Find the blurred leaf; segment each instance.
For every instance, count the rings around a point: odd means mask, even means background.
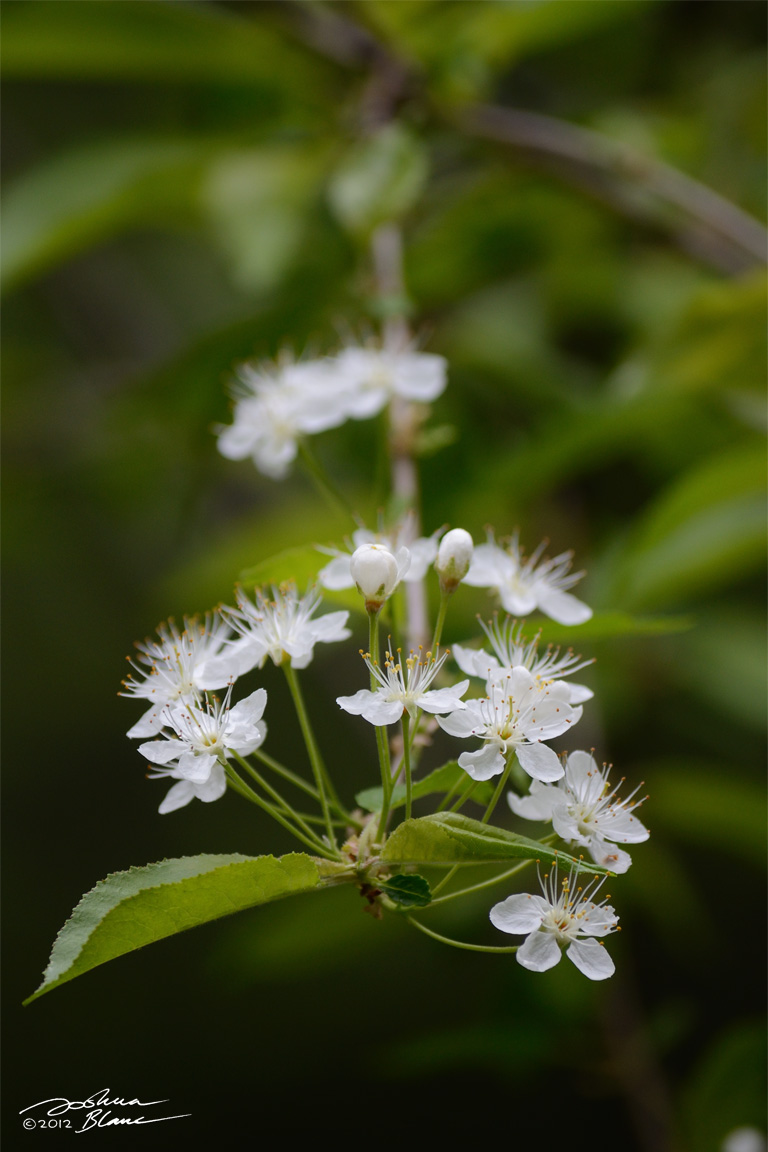
[[[736,1023],[719,1036],[699,1062],[684,1097],[682,1114],[692,1152],[722,1152],[726,1136],[735,1129],[748,1126],[755,1127],[758,1138],[764,1134],[766,1061],[764,1021]],[[760,1147],[756,1142],[750,1148]]]
[[[378,882],[378,887],[382,889],[393,902],[404,907],[426,907],[432,900],[429,883],[423,876],[416,874],[399,874],[387,880]]]
[[[765,382],[766,348],[765,318],[768,288],[764,274],[760,272],[740,279],[707,285],[697,291],[674,329],[653,356],[650,383],[652,388],[690,393],[714,389],[744,388],[750,386],[762,394]]]
[[[497,863],[519,858],[555,863],[596,874],[611,874],[605,869],[592,863],[586,865],[563,852],[558,852],[546,845],[514,834],[501,828],[487,825],[456,813],[436,813],[425,817],[405,821],[389,837],[381,854],[381,860],[394,863],[465,864]]]
[[[768,693],[766,658],[766,621],[762,605],[726,608],[719,605],[705,608],[701,615],[701,625],[676,644],[676,657],[667,664],[670,677],[696,692],[702,699],[739,722],[763,729],[768,719],[766,704]]]
[[[569,626],[562,625],[548,619],[542,619],[536,622],[535,627],[536,631],[541,631],[542,640],[546,643],[558,643],[579,644],[583,641],[593,641],[633,636],[674,634],[693,628],[694,621],[691,617],[681,616],[635,616],[622,612],[614,612],[595,612],[591,619],[582,624]]]
[[[652,762],[653,780],[651,797],[648,802],[648,814],[680,838],[696,846],[747,858],[760,866],[764,864],[766,832],[765,792],[763,787],[736,774],[732,765],[692,764],[671,759]]]
[[[207,172],[201,191],[203,204],[209,213],[221,244],[234,269],[236,281],[246,289],[265,290],[277,284],[295,257],[304,235],[308,210],[314,201],[320,173],[318,154],[292,148],[230,151],[216,160]]]
[[[315,583],[319,572],[329,561],[328,555],[320,552],[314,544],[300,547],[290,548],[264,560],[240,573],[239,582],[246,587],[277,585],[294,580],[301,590]],[[364,613],[364,601],[355,588],[337,590],[322,589],[323,598],[357,612]]]
[[[424,778],[413,783],[412,794],[414,800],[432,794],[449,792],[458,784],[471,782],[465,771],[460,768],[457,761],[452,761],[431,772]],[[380,812],[383,799],[382,787],[372,787],[356,794],[355,799],[356,804],[370,812]],[[480,803],[486,803],[491,799],[493,792],[493,785],[487,782],[481,782],[472,792],[473,799]],[[391,796],[391,807],[395,809],[405,804],[406,792],[405,785],[396,785]]]
[[[187,929],[256,905],[316,888],[320,881],[317,866],[308,855],[294,853],[278,858],[267,856],[253,858],[240,855],[205,855],[168,860],[109,876],[83,897],[56,938],[42,985],[25,1003],[111,959]]]
[[[616,597],[631,607],[642,607],[688,599],[705,588],[717,587],[742,577],[762,564],[765,553],[766,527],[766,501],[765,490],[766,456],[764,445],[749,445],[728,451],[686,474],[658,498],[637,525],[624,555],[616,560]]]
[[[193,210],[197,184],[211,146],[198,142],[172,140],[138,139],[102,144],[68,152],[43,163],[16,180],[4,194],[2,261],[2,286],[8,287],[137,222],[167,218],[170,210],[186,215]]]
[[[3,13],[2,61],[5,77],[62,77],[174,81],[179,80],[215,81],[230,84],[252,84],[261,82],[300,102],[312,101],[315,80],[328,74],[328,66],[316,55],[304,52],[278,34],[263,18],[253,21],[218,5],[121,0],[117,3],[93,3],[88,0],[29,0],[9,6]],[[296,85],[295,74],[300,68],[302,83]]]
[[[401,124],[391,123],[369,138],[352,146],[331,179],[328,189],[329,201],[339,220],[353,232],[367,234],[380,224],[401,219],[415,204],[425,184],[428,166],[424,145]]]
[[[366,0],[361,14],[386,36],[398,51],[414,58],[428,67],[447,96],[469,98],[489,84],[492,72],[537,51],[561,44],[569,44],[593,29],[624,18],[638,7],[638,0],[626,0],[621,4],[576,3],[572,0],[535,0],[531,2],[437,3],[433,0],[411,0],[407,3],[393,3],[389,0]]]

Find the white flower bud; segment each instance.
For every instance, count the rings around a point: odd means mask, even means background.
[[[452,593],[468,572],[472,558],[473,550],[473,541],[471,535],[464,529],[458,528],[450,531],[444,536],[439,545],[435,568],[440,578],[441,587],[447,592]]]
[[[394,555],[385,547],[379,544],[364,544],[353,553],[350,563],[351,574],[359,591],[365,598],[367,609],[378,610],[397,585],[399,576],[398,563]]]

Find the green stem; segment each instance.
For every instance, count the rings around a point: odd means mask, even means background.
[[[286,801],[261,775],[248,761],[235,751],[231,753],[238,762],[277,805],[286,816],[293,819],[306,835],[317,841],[318,845],[322,846],[322,842],[300,816]]]
[[[461,794],[450,810],[452,812],[458,811],[470,798],[480,782],[476,780],[473,780],[469,787]]]
[[[314,776],[329,841],[333,848],[337,847],[331,819],[326,791],[326,773],[310,722],[296,674],[290,662],[286,661],[283,666],[299,720]]]
[[[463,778],[457,780],[444,795],[436,810],[438,812],[444,810],[457,791],[461,788],[465,781]]]
[[[461,865],[456,864],[445,875],[431,890],[433,896],[436,893],[447,884],[459,869]]]
[[[298,441],[299,454],[305,467],[311,478],[320,492],[334,511],[342,515],[345,519],[353,517],[353,512],[344,497],[329,476],[326,470],[306,443],[306,439],[302,437]]]
[[[531,864],[533,860],[524,860],[523,862],[508,870],[489,879],[466,888],[449,893],[444,896],[432,901],[428,906],[429,908],[457,898],[492,886],[507,879]],[[439,885],[432,889],[433,894],[452,876],[456,869],[454,868]]]
[[[319,791],[300,776],[285,767],[260,749],[256,749],[253,755],[273,771],[319,802],[320,798]],[[337,811],[342,820],[348,821],[350,813],[340,804],[334,792],[330,797],[332,805]]]
[[[280,824],[295,837],[311,849],[313,853],[321,855],[328,859],[341,860],[340,854],[332,850],[316,838],[310,839],[306,837],[296,828],[273,806],[255,793],[237,774],[232,766],[227,763],[225,769],[229,783],[240,795],[254,803]]]
[[[407,821],[411,818],[412,804],[412,780],[410,754],[410,717],[407,711],[404,710],[402,718],[403,748],[403,762],[405,773],[406,801],[405,808],[405,817]]]
[[[514,758],[514,750],[509,756],[503,772],[492,798],[487,808],[485,813],[481,819],[481,823],[487,824],[497,804],[509,776]]]
[[[432,653],[436,655],[441,638],[447,611],[448,602],[451,594],[441,588],[441,595],[439,608],[432,643]]]
[[[388,819],[393,787],[389,746],[385,726],[376,725],[375,730],[383,796],[382,801],[382,809],[377,834],[379,840],[383,837]],[[371,662],[375,667],[379,665],[379,610],[368,609],[369,625],[369,654]],[[372,672],[370,678],[371,691],[375,691],[379,686]]]
[[[439,934],[433,931],[420,923],[411,916],[406,916],[408,922],[420,931],[436,940],[440,942],[460,949],[479,952],[496,953],[515,953],[519,946],[504,947],[475,945],[452,939]]]

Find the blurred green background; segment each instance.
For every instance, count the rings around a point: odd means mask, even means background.
[[[165,1097],[205,1136],[260,1138],[284,1123],[289,1138],[472,1138],[498,1132],[522,1147],[592,1147],[595,1136],[629,1152],[716,1152],[733,1127],[764,1126],[765,338],[765,5],[749,0],[492,0],[251,3],[15,0],[2,5],[5,568],[6,1121],[10,1147],[20,1146],[18,1109],[51,1095],[77,1098],[100,1087],[150,1100]],[[116,696],[132,644],[165,618],[228,601],[237,572],[291,545],[338,540],[351,527],[328,513],[301,474],[279,485],[217,455],[211,426],[227,419],[231,365],[249,356],[334,351],[342,334],[374,326],[366,248],[372,225],[392,215],[402,223],[413,328],[450,362],[450,387],[434,407],[422,465],[425,529],[462,524],[480,540],[485,525],[574,551],[589,575],[576,591],[610,621],[579,638],[595,692],[576,739],[651,793],[643,815],[653,836],[610,890],[625,930],[610,943],[618,975],[592,986],[566,962],[543,977],[524,972],[511,959],[456,952],[367,916],[346,890],[302,898],[228,919],[113,962],[23,1010],[58,930],[81,894],[109,872],[180,854],[286,851],[292,844],[233,797],[158,817],[163,787],[145,782],[143,762],[124,734],[140,709]],[[340,721],[333,697],[356,688],[355,646],[319,656],[307,674],[310,705],[326,748],[340,727],[350,742],[334,751],[345,797],[376,780],[370,732]],[[373,516],[375,423],[355,423],[317,438],[317,452],[367,517]],[[298,764],[301,754],[281,680],[265,669],[271,750]],[[441,918],[448,933],[494,943],[485,900]],[[486,593],[460,592],[446,638],[468,639]],[[147,1128],[132,1143],[143,1148],[162,1135]],[[626,631],[626,616],[657,623]]]

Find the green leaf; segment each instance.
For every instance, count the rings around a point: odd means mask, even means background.
[[[266,291],[278,284],[296,259],[305,236],[309,210],[314,200],[319,177],[318,162],[321,158],[316,151],[283,146],[277,147],[229,151],[217,158],[208,171],[202,186],[202,201],[210,216],[221,245],[231,264],[236,281],[247,290]]]
[[[332,208],[341,222],[353,232],[366,234],[385,221],[398,220],[415,204],[423,188],[427,174],[427,161],[423,147],[415,137],[400,125],[393,123],[380,130],[377,134],[352,147],[330,182],[328,194]]]
[[[18,178],[5,192],[3,217],[2,284],[4,289],[133,224],[166,215],[194,212],[194,199],[203,165],[211,149],[204,143],[174,140],[136,139],[73,150],[47,161]]]
[[[618,567],[618,596],[631,606],[646,607],[684,598],[738,579],[763,563],[766,542],[765,447],[749,443],[727,452],[690,471],[663,493],[642,519]]]
[[[557,624],[549,619],[536,622],[535,631],[541,631],[542,641],[546,643],[567,643],[571,645],[577,645],[584,641],[604,640],[636,635],[661,635],[686,631],[693,627],[695,621],[690,617],[677,615],[673,616],[635,616],[624,612],[611,611],[607,612],[596,612],[591,619],[582,624],[567,626]]]
[[[261,83],[305,104],[318,95],[312,80],[330,75],[330,68],[318,55],[302,50],[271,28],[261,15],[252,21],[219,6],[121,0],[118,4],[52,0],[28,0],[3,12],[3,67],[5,77],[76,77],[78,81],[102,78],[162,81],[193,80],[253,85]],[[294,78],[300,68],[301,84]]]
[[[468,786],[473,782],[459,766],[457,761],[451,761],[434,770],[422,779],[413,783],[413,799],[418,799],[425,796],[437,793],[446,793],[463,780]],[[356,794],[355,803],[369,812],[377,812],[381,810],[383,795],[382,787],[371,787]],[[485,781],[472,790],[472,798],[480,803],[487,803],[493,795],[493,786]],[[406,797],[405,785],[397,785],[393,790],[390,806],[394,809],[404,805]]]
[[[685,841],[697,847],[749,859],[760,866],[764,863],[766,830],[765,790],[762,784],[739,776],[738,765],[725,763],[721,765],[667,759],[652,762],[653,780],[649,805],[652,821],[671,831],[676,839]]]
[[[607,870],[591,862],[586,864],[548,846],[496,827],[486,825],[457,813],[437,813],[424,817],[406,821],[397,828],[388,839],[381,854],[382,861],[405,864],[476,864],[499,863],[518,858],[571,865],[594,874],[610,874]]]
[[[318,867],[308,855],[293,853],[282,857],[229,855],[203,855],[168,860],[108,876],[83,897],[56,938],[41,986],[25,1001],[25,1005],[54,988],[111,959],[187,929],[251,907],[316,888],[320,882]]]
[[[379,882],[378,887],[383,890],[392,901],[404,907],[424,907],[431,903],[432,896],[428,882],[423,876],[416,874],[399,874],[386,881]]]
[[[329,561],[330,557],[320,552],[314,544],[286,549],[241,572],[238,580],[246,589],[261,586],[277,585],[294,580],[300,591],[316,581],[318,573]],[[339,590],[322,589],[323,598],[354,611],[364,613],[364,601],[355,588]]]

